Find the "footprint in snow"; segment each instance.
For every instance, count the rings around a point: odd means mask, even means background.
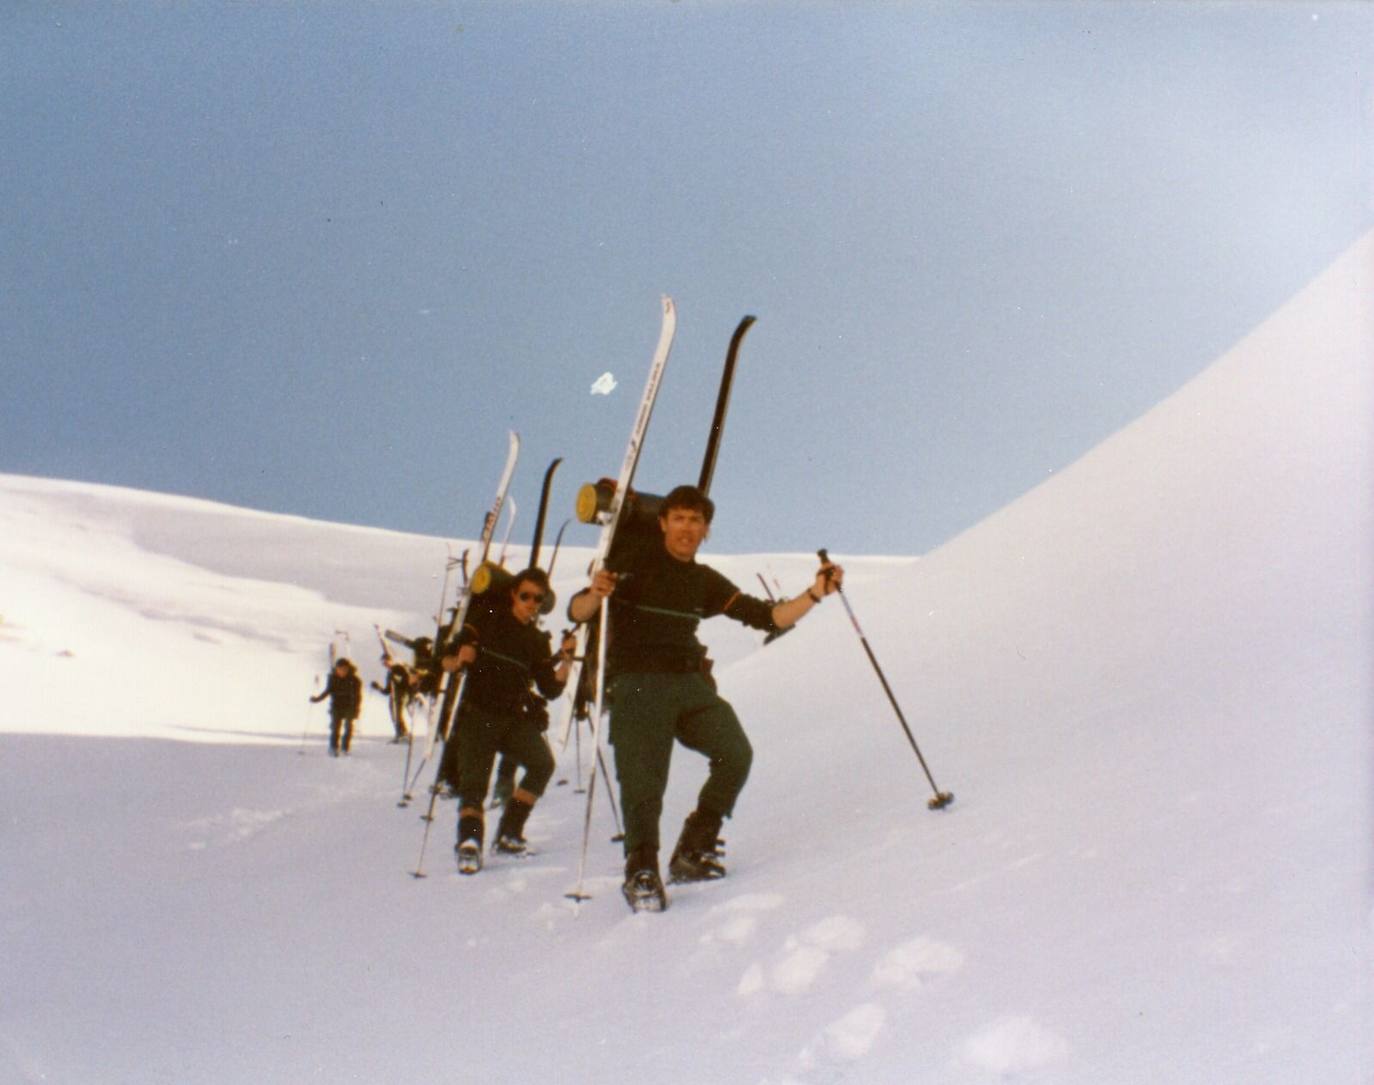
[[[918,937],[897,946],[886,953],[875,965],[872,978],[875,984],[882,987],[908,991],[917,989],[939,976],[955,973],[963,968],[965,960],[961,951],[954,947],[929,938]]]
[[[811,1072],[824,1063],[850,1063],[865,1057],[871,1050],[886,1022],[886,1011],[880,1003],[868,1002],[856,1007],[827,1025],[816,1038],[802,1050],[798,1058],[798,1066],[804,1072]]]
[[[886,1024],[888,1011],[880,1001],[872,1000],[861,1003],[825,1026],[798,1055],[798,1069],[810,1077],[816,1074],[846,1076],[849,1065],[867,1056],[877,1042]],[[959,971],[964,965],[964,955],[956,948],[929,938],[919,937],[898,945],[882,955],[874,966],[871,978],[872,985],[880,989],[907,991],[919,989],[933,978]],[[832,920],[825,931],[832,944],[844,948],[858,948],[854,932]]]
[[[187,850],[204,850],[211,846],[222,846],[239,843],[255,836],[280,819],[288,816],[289,810],[252,810],[235,807],[230,813],[198,819],[185,823],[184,827],[198,837],[188,843]]]
[[[1003,1075],[1014,1075],[1038,1070],[1067,1058],[1071,1048],[1064,1039],[1027,1016],[1008,1016],[995,1021],[966,1039],[959,1048],[958,1061],[965,1065]]]
[[[864,927],[850,917],[835,916],[822,920],[798,935],[789,936],[771,967],[766,970],[757,964],[750,965],[736,990],[742,995],[752,994],[765,988],[782,995],[798,995],[808,992],[824,970],[831,957],[840,952],[856,950],[863,944],[866,934]]]
[[[777,909],[784,903],[785,898],[779,894],[747,893],[711,908],[708,914],[708,920],[718,925],[701,936],[700,941],[703,945],[722,943],[733,945],[742,945],[750,940],[757,930],[760,913]]]

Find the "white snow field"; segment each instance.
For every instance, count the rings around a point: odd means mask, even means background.
[[[405,748],[391,745],[382,699],[371,694],[354,757],[326,757],[324,708],[307,704],[331,640],[347,636],[368,680],[381,677],[373,622],[418,634],[433,624],[446,542],[257,513],[176,497],[0,475],[0,1081],[76,1083],[519,1082],[886,1083],[1357,1083],[1374,1081],[1371,872],[1374,327],[1374,233],[1190,384],[1044,485],[921,560],[846,556],[849,598],[940,786],[957,796],[948,810],[928,811],[929,786],[838,599],[771,646],[719,619],[702,626],[720,661],[717,675],[755,742],[755,771],[727,830],[729,878],[673,889],[666,914],[631,916],[618,895],[621,865],[605,790],[597,794],[583,905],[574,905],[585,799],[571,743],[527,833],[540,854],[460,878],[452,867],[453,805],[441,802],[421,879],[414,878],[423,833],[416,806],[398,808]],[[797,539],[791,556],[704,556],[752,591],[762,571],[792,594],[806,586],[817,540]],[[671,841],[705,774],[700,758],[678,750],[663,831]],[[586,566],[585,548],[559,556],[563,598]]]

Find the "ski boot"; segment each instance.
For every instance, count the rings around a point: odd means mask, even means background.
[[[726,871],[721,861],[724,853],[720,846],[724,843],[718,836],[723,818],[718,815],[697,810],[688,817],[670,860],[669,869],[670,882],[677,883],[715,880],[725,877]]]
[[[482,866],[482,851],[480,842],[473,839],[461,841],[455,848],[458,872],[464,875],[471,875],[479,872]]]
[[[667,908],[668,902],[663,883],[658,870],[657,852],[654,848],[641,847],[627,857],[625,881],[622,888],[622,893],[633,912],[662,912]]]
[[[521,798],[511,798],[507,803],[496,832],[492,847],[493,851],[501,854],[524,857],[530,854],[523,833],[525,823],[532,809],[532,804]]]
[[[481,817],[464,813],[459,820],[458,835],[459,841],[455,848],[459,874],[469,875],[477,873],[481,869],[482,863],[483,825]]]

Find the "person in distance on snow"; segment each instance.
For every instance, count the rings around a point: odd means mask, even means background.
[[[492,845],[494,851],[517,855],[525,853],[524,826],[532,809],[554,773],[554,759],[543,736],[538,716],[532,710],[532,683],[545,697],[558,697],[567,682],[574,644],[571,636],[565,637],[557,657],[552,654],[549,634],[536,626],[541,606],[550,590],[547,574],[532,567],[515,574],[508,591],[491,606],[472,606],[459,636],[445,649],[442,665],[448,671],[466,668],[467,676],[449,744],[455,747],[459,808],[457,850],[460,871],[473,874],[480,868],[484,834],[484,807],[494,759],[499,751],[525,767],[523,777],[507,802]]]
[[[338,756],[341,747],[345,755],[349,754],[354,724],[360,714],[362,698],[362,682],[352,661],[346,658],[340,658],[336,662],[324,690],[311,698],[312,703],[318,703],[328,697],[330,701],[330,756]]]
[[[709,774],[670,858],[669,877],[676,882],[722,878],[718,835],[724,818],[730,816],[750,770],[753,750],[731,706],[717,694],[705,671],[705,649],[695,636],[699,620],[721,614],[751,627],[771,632],[792,626],[842,583],[843,569],[832,564],[822,565],[809,589],[794,599],[770,602],[743,593],[721,573],[696,561],[697,550],[708,536],[715,504],[694,486],[678,486],[662,500],[657,535],[626,547],[609,568],[596,572],[589,586],[569,600],[568,615],[575,622],[587,622],[597,614],[603,597],[609,601],[607,693],[611,707],[610,728],[625,827],[625,896],[633,907],[661,908],[667,903],[658,866],[659,828],[674,739],[709,758]]]
[[[388,671],[385,686],[376,682],[371,683],[372,688],[388,697],[390,714],[394,729],[393,744],[402,742],[409,734],[406,722],[406,708],[418,697],[419,676],[403,663],[394,659],[388,654],[383,654],[381,661]]]

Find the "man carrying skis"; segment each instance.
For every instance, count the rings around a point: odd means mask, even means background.
[[[715,514],[713,502],[694,486],[678,486],[663,499],[658,519],[658,535],[623,547],[568,604],[569,618],[586,623],[598,613],[602,598],[609,601],[607,696],[611,706],[610,728],[625,824],[626,877],[623,891],[632,909],[661,910],[667,903],[658,865],[659,825],[674,739],[709,758],[710,769],[694,810],[686,820],[668,866],[672,881],[695,881],[724,877],[717,840],[723,819],[730,816],[749,773],[753,750],[731,706],[717,694],[705,670],[705,649],[695,636],[699,620],[722,614],[750,627],[771,632],[792,626],[842,583],[843,569],[831,564],[822,565],[809,589],[793,599],[772,603],[743,593],[722,574],[694,560]]]
[[[404,664],[387,653],[380,658],[387,671],[386,684],[371,683],[372,688],[388,697],[390,714],[394,730],[393,744],[399,744],[409,736],[406,719],[407,709],[418,697],[419,677]]]
[[[537,716],[531,711],[532,683],[547,697],[557,697],[567,681],[572,656],[573,638],[566,637],[555,662],[548,634],[536,627],[541,605],[551,589],[545,572],[533,567],[516,574],[509,588],[492,606],[472,606],[460,633],[443,654],[443,668],[468,670],[450,744],[454,747],[460,808],[456,849],[460,872],[471,874],[480,869],[484,832],[484,806],[494,758],[501,751],[525,767],[524,775],[507,803],[493,842],[493,850],[516,855],[525,853],[524,824],[554,771],[554,759],[543,736]]]

